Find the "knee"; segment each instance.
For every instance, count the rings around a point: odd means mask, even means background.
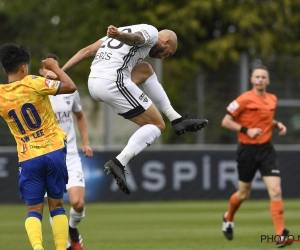
[[[166,126],[164,122],[163,120],[162,122],[155,126],[157,126],[162,133],[165,129],[166,127]]]
[[[280,200],[282,197],[282,193],[281,188],[278,184],[278,186],[276,186],[269,188],[269,195],[271,200]]]
[[[85,204],[83,199],[78,199],[73,201],[72,201],[71,205],[72,207],[76,212],[81,213],[84,209]]]
[[[237,196],[240,201],[243,201],[249,199],[250,195],[250,190],[241,190],[239,191]]]
[[[154,74],[153,68],[152,67],[149,63],[145,62],[138,63],[140,64],[135,65],[131,72],[131,79],[134,83],[138,85],[144,83],[150,76]]]

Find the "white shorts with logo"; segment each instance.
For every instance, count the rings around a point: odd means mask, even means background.
[[[80,154],[73,154],[71,155],[67,154],[67,158],[66,161],[69,178],[68,183],[66,186],[66,188],[67,190],[72,187],[76,186],[85,187],[84,173],[83,172],[81,159],[79,155]]]
[[[120,115],[127,119],[134,117],[142,113],[149,108],[152,102],[148,96],[134,83],[128,78],[122,79],[122,82],[99,78],[90,77],[88,81],[88,86],[90,94],[94,100],[106,102],[108,104]]]

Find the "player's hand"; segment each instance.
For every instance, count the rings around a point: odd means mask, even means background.
[[[45,69],[52,70],[56,67],[58,67],[58,62],[52,58],[47,58],[41,62],[43,63]]]
[[[117,39],[121,37],[121,33],[115,26],[111,25],[110,25],[107,30],[107,36],[110,38]]]
[[[250,128],[247,130],[247,134],[250,138],[255,139],[262,133],[262,129],[258,128]]]
[[[57,79],[58,77],[53,71],[49,70],[48,69],[44,77],[48,79]]]
[[[93,156],[93,152],[92,148],[88,145],[82,145],[82,151],[85,152],[85,157],[90,158]]]
[[[278,121],[276,126],[279,130],[279,136],[282,136],[286,134],[287,130],[286,126],[280,122],[279,123]]]

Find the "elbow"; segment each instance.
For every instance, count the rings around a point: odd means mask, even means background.
[[[87,48],[83,48],[81,51],[81,55],[82,54],[84,58],[90,57],[95,55],[95,52],[89,47],[85,47]]]
[[[74,84],[70,89],[70,93],[74,93],[77,89],[76,85]]]
[[[226,127],[226,123],[224,119],[223,119],[221,123],[221,125],[222,127]]]
[[[62,91],[60,92],[63,94],[70,94],[74,93],[77,89],[76,85],[74,84],[75,83],[71,84],[68,86]]]

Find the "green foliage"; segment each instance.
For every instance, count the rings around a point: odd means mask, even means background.
[[[300,44],[298,40],[300,33],[300,1],[280,0],[235,0],[231,1],[213,0],[188,0],[184,1],[162,0],[155,1],[151,0],[95,0],[83,1],[75,0],[71,2],[58,0],[46,1],[29,0],[25,2],[21,0],[0,0],[0,44],[11,42],[30,45],[33,57],[31,67],[32,73],[38,73],[39,60],[44,54],[50,52],[58,54],[62,65],[80,49],[94,42],[106,34],[106,30],[108,25],[122,26],[140,23],[149,23],[160,29],[173,29],[177,34],[179,42],[177,51],[173,58],[164,61],[164,76],[163,83],[174,107],[182,112],[196,104],[188,101],[195,98],[188,96],[196,92],[185,86],[195,87],[191,84],[196,75],[207,70],[211,70],[216,72],[226,65],[238,63],[240,51],[246,51],[251,57],[260,56],[267,58],[273,55],[283,56],[300,54]],[[69,72],[77,84],[86,83],[92,59],[88,59]],[[164,135],[164,141],[168,142],[171,138],[171,131],[167,131]]]

